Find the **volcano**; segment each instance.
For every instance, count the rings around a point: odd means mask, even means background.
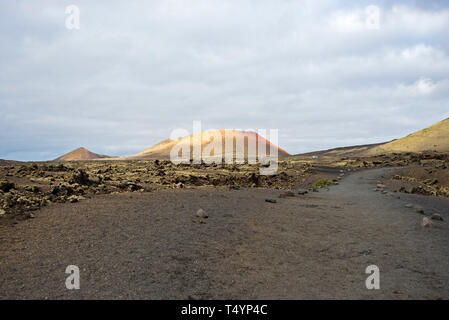
[[[82,147],[80,147],[59,157],[53,161],[79,161],[92,160],[106,158],[111,158],[110,156],[98,154],[92,152]]]
[[[251,142],[257,141],[256,146],[257,153],[259,152],[258,147],[261,143],[265,143],[266,151],[261,154],[269,155],[277,151],[279,158],[290,156],[289,153],[267,140],[257,133],[251,131],[229,130],[212,130],[183,137],[176,140],[167,139],[135,155],[124,158],[122,159],[133,160],[164,159],[170,159],[171,150],[176,147],[179,149],[190,150],[190,155],[193,155],[195,142],[201,147],[202,157],[204,159],[210,157],[220,157],[224,158],[228,157],[237,158],[248,159],[248,149]],[[221,140],[221,150],[216,150],[210,146],[216,139]],[[225,145],[227,140],[232,143],[231,147]],[[236,145],[239,140],[242,148],[237,148]]]

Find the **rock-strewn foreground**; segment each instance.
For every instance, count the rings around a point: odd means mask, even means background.
[[[226,299],[267,298],[336,298],[449,299],[449,248],[449,201],[447,197],[449,158],[447,153],[426,152],[422,153],[394,153],[362,158],[356,157],[288,158],[280,162],[278,175],[260,177],[257,165],[175,165],[167,161],[112,161],[25,163],[7,161],[0,163],[0,285],[0,298],[65,298]],[[381,290],[370,291],[365,288],[365,268],[373,263],[381,269]],[[81,290],[70,291],[65,288],[65,267],[76,264],[81,269]]]
[[[394,169],[355,170],[346,167],[338,184],[312,193],[292,188],[290,192],[268,188],[243,187],[238,190],[209,186],[199,188],[165,189],[154,192],[125,192],[118,194],[103,194],[75,203],[53,203],[37,212],[35,217],[12,225],[0,225],[0,284],[0,298],[82,299],[237,299],[258,298],[279,299],[320,298],[343,299],[353,298],[374,299],[449,299],[449,254],[448,199],[437,197],[395,193],[379,182]],[[75,265],[80,268],[81,290],[66,290],[65,284],[67,265]],[[380,290],[367,290],[365,268],[373,263],[380,268]],[[433,223],[426,228],[422,223],[425,218]],[[444,221],[430,218],[438,213]]]
[[[55,203],[76,202],[102,194],[113,194],[127,192],[154,192],[161,189],[175,189],[210,186],[226,186],[230,188],[248,187],[253,188],[261,187],[268,188],[287,188],[297,185],[310,183],[310,175],[316,172],[311,165],[304,163],[280,163],[280,174],[272,176],[260,176],[258,165],[174,165],[169,160],[161,161],[149,161],[72,162],[60,163],[21,163],[0,165],[0,202],[1,214],[0,223],[9,221],[13,218],[18,219],[34,217],[33,212],[41,208]],[[337,174],[322,173],[323,176],[333,177]]]
[[[154,192],[161,189],[176,189],[225,186],[229,188],[255,188],[282,189],[322,187],[335,183],[342,177],[340,170],[380,167],[406,166],[411,168],[406,171],[399,171],[389,180],[394,180],[395,191],[443,196],[448,196],[449,185],[448,164],[449,155],[445,153],[419,153],[389,154],[363,158],[327,158],[312,160],[308,159],[290,158],[280,161],[278,175],[268,176],[259,175],[259,165],[207,165],[203,164],[187,165],[174,165],[169,160],[127,161],[111,161],[27,163],[13,162],[0,163],[0,224],[11,223],[17,220],[34,217],[37,209],[57,203],[69,202],[74,203],[102,194],[113,194],[127,192]]]

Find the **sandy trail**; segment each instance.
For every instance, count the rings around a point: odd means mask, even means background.
[[[351,173],[330,190],[282,199],[276,197],[283,191],[256,189],[230,190],[223,188],[204,188],[143,193],[132,193],[100,196],[75,204],[56,204],[37,211],[35,219],[26,220],[14,226],[0,226],[0,298],[99,299],[240,299],[255,298],[284,299],[319,298],[342,299],[355,298],[430,299],[449,298],[449,200],[402,194],[400,199],[373,191],[379,177],[390,169],[376,169]],[[419,204],[428,213],[440,213],[446,221],[435,222],[436,228],[426,229],[420,226],[423,216],[406,207],[406,203]],[[65,289],[65,267],[76,264],[81,269],[81,290]],[[381,290],[367,290],[365,286],[365,268],[372,263],[380,268]],[[201,225],[194,213],[201,207],[211,216]],[[266,203],[265,198],[277,198],[277,203]]]

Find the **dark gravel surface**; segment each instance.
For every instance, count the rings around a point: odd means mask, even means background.
[[[231,190],[213,187],[181,190],[165,190],[147,193],[130,193],[102,195],[77,203],[53,204],[35,212],[36,217],[11,225],[0,226],[0,299],[245,299],[249,298],[294,299],[324,298],[337,299],[410,299],[449,299],[449,200],[428,197],[398,194],[401,198],[373,191],[377,181],[388,169],[376,169],[347,174],[336,187],[293,197],[277,198],[282,190],[253,189]],[[423,216],[406,207],[407,202],[422,206],[427,214],[440,213],[446,221],[434,221],[435,228],[422,228],[421,223]],[[367,290],[365,286],[365,268],[372,263],[380,268],[381,290]],[[81,290],[67,290],[65,285],[67,265],[78,265],[81,271]],[[200,207],[210,216],[202,221],[195,214]],[[265,202],[266,198],[276,199],[277,203]]]

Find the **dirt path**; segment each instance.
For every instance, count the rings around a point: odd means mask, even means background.
[[[432,299],[449,298],[449,200],[402,194],[400,199],[373,191],[378,179],[388,168],[352,173],[328,191],[281,199],[276,197],[283,191],[257,189],[231,190],[216,188],[121,194],[100,196],[75,204],[58,204],[47,207],[36,213],[36,218],[24,221],[14,226],[0,226],[0,298],[75,299],[107,298],[168,299],[226,299],[267,298],[278,299],[325,298],[399,299],[416,298]],[[435,221],[436,227],[431,229],[421,227],[422,216],[413,209],[404,207],[406,203],[420,204],[428,213],[440,213],[446,221]],[[65,289],[65,267],[76,264],[81,269],[81,290]],[[365,268],[372,263],[380,268],[380,290],[367,290],[365,286]],[[210,215],[205,224],[200,224],[194,213],[201,207]],[[276,198],[278,203],[265,202],[266,198]]]

